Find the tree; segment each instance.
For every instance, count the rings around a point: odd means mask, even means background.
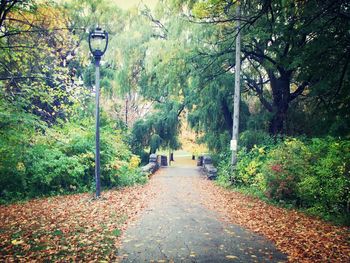
[[[59,119],[65,119],[69,113],[69,106],[73,104],[74,100],[74,95],[78,94],[78,87],[75,76],[75,66],[78,62],[75,58],[75,54],[77,46],[74,36],[69,29],[66,14],[62,9],[56,6],[35,4],[31,2],[12,1],[13,4],[18,4],[8,8],[3,11],[3,30],[0,37],[0,55],[1,59],[0,68],[1,96],[22,108],[39,116],[43,120],[50,124],[54,123]]]
[[[349,33],[347,29],[349,25],[349,4],[345,1],[316,1],[242,1],[243,16],[242,21],[242,41],[243,63],[245,86],[256,94],[265,108],[272,114],[269,130],[271,134],[287,133],[286,124],[289,109],[293,101],[303,95],[318,94],[330,98],[344,88],[348,78],[348,56],[342,55],[349,53]],[[215,61],[222,60],[221,69],[218,73],[224,74],[227,69],[232,68],[234,62],[229,59],[225,60],[228,54],[232,55],[234,51],[231,40],[235,38],[234,21],[238,19],[234,12],[235,1],[208,1],[194,3],[192,11],[194,22],[212,25],[217,29],[217,33],[207,39],[212,47],[199,53],[211,60],[210,67],[217,67]],[[334,85],[338,87],[331,92],[322,90],[321,86],[328,87]],[[182,1],[185,5],[189,1]],[[326,60],[320,56],[326,56]]]
[[[150,25],[154,30],[149,29],[141,36],[138,31],[141,26],[136,22],[137,28],[130,27],[134,32],[127,32],[127,36],[140,36],[124,47],[122,68],[119,72],[119,79],[123,86],[138,93],[151,102],[156,109],[161,108],[164,112],[156,111],[157,117],[153,114],[144,121],[136,122],[134,128],[134,138],[139,138],[137,145],[150,146],[152,134],[157,134],[163,141],[165,137],[158,132],[146,127],[168,127],[167,121],[171,119],[164,114],[171,112],[174,105],[178,105],[179,112],[175,114],[176,122],[180,123],[179,117],[182,111],[187,108],[190,112],[188,115],[191,122],[197,129],[207,131],[205,139],[211,144],[211,148],[220,149],[224,147],[232,126],[232,103],[229,90],[227,90],[227,86],[233,78],[229,68],[225,69],[227,74],[221,75],[217,73],[221,71],[224,60],[215,61],[215,67],[204,67],[210,63],[210,57],[198,56],[197,52],[203,47],[202,38],[209,37],[216,28],[212,26],[203,30],[203,26],[190,23],[182,18],[180,14],[174,15],[174,10],[161,3],[156,13],[152,15],[148,9],[141,11],[143,18],[133,19]],[[226,133],[219,142],[216,137],[217,132]],[[173,125],[172,129],[177,130],[179,125]],[[153,142],[160,142],[154,135]],[[169,144],[177,145],[176,140]],[[162,147],[168,147],[163,142]],[[164,122],[158,119],[163,118]],[[176,136],[180,131],[176,131]]]
[[[159,104],[156,109],[151,115],[147,115],[145,119],[141,119],[135,122],[132,131],[132,139],[135,153],[140,153],[143,149],[148,148],[150,149],[150,154],[155,153],[158,149],[162,148],[166,149],[175,150],[180,147],[180,143],[178,139],[180,128],[180,120],[179,115],[183,112],[183,107],[179,103],[175,103],[163,104]]]

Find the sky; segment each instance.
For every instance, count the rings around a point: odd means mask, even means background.
[[[114,0],[120,8],[125,9],[125,10],[130,8],[134,6],[136,6],[141,2],[142,2],[148,6],[152,9],[153,9],[158,1],[159,0]]]

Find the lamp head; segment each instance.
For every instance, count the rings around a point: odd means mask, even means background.
[[[99,60],[103,55],[105,52],[107,48],[108,42],[108,33],[104,30],[102,30],[98,25],[95,29],[89,33],[89,44],[90,52],[92,53],[95,58]]]

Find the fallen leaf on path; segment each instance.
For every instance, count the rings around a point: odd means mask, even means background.
[[[66,261],[83,262],[115,262],[119,257],[114,253],[120,245],[121,234],[128,224],[136,218],[142,207],[147,207],[148,203],[157,192],[157,185],[152,183],[142,186],[129,187],[117,190],[104,191],[100,199],[94,200],[90,194],[79,194],[59,196],[32,200],[22,203],[0,206],[0,262],[32,262],[36,261],[43,262],[47,261],[58,262]]]
[[[233,255],[227,255],[226,258],[229,259],[238,259],[238,257]]]
[[[19,245],[24,243],[24,241],[22,240],[13,240],[10,242],[14,245]]]
[[[261,234],[274,242],[277,248],[288,255],[289,262],[350,262],[350,243],[349,241],[350,231],[349,227],[336,226],[313,217],[310,217],[300,212],[293,210],[289,210],[270,205],[258,199],[231,190],[225,189],[216,185],[211,181],[201,179],[196,181],[196,186],[201,194],[201,202],[208,208],[217,212],[227,222],[240,225],[250,230]],[[224,231],[229,233],[229,229]]]

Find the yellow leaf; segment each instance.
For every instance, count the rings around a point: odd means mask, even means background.
[[[227,255],[226,258],[229,259],[236,259],[239,257],[232,255]]]
[[[22,240],[15,240],[17,239],[13,240],[10,242],[14,245],[19,245],[25,242]]]

